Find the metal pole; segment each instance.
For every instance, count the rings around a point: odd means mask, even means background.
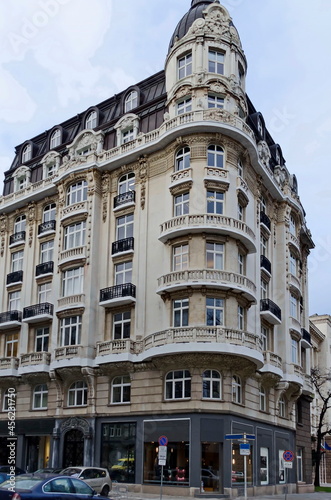
[[[161,467],[161,480],[160,495],[160,500],[162,500],[162,496],[163,480],[163,464]]]
[[[287,496],[288,486],[287,482],[288,484],[288,477],[287,466],[286,468],[284,464],[285,469],[284,473],[285,471],[285,500],[287,500]]]
[[[245,500],[247,500],[247,457],[248,456],[244,455],[244,496]]]

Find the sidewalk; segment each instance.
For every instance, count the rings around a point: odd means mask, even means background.
[[[331,493],[323,492],[317,492],[315,493],[293,494],[272,495],[251,497],[247,497],[247,500],[331,500]],[[116,500],[118,497],[122,500],[160,500],[160,495],[149,494],[141,493],[137,493],[129,492],[127,497],[123,496],[123,497],[112,496],[112,493],[110,493],[110,498]],[[194,500],[194,497],[183,497],[166,495],[162,494],[162,500]],[[243,496],[231,500],[244,500]],[[208,500],[221,500],[218,498],[214,498],[208,497]]]

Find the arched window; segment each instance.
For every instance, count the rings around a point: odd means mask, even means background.
[[[132,172],[122,175],[118,182],[118,194],[123,194],[135,190],[135,174]]]
[[[242,178],[243,176],[243,164],[241,160],[239,158],[237,166],[238,170],[238,176]]]
[[[33,409],[47,409],[48,403],[48,389],[47,384],[40,384],[42,385],[38,385],[34,388],[33,395]]]
[[[235,375],[232,378],[232,401],[235,403],[242,404],[242,384],[241,379],[239,376]]]
[[[189,370],[177,370],[169,372],[166,376],[165,387],[165,399],[169,400],[176,399],[189,399],[191,396],[191,376]]]
[[[56,216],[56,204],[54,203],[52,203],[45,206],[43,212],[43,221],[44,223],[55,220]]]
[[[87,200],[87,182],[85,181],[80,181],[76,183],[69,186],[67,190],[67,206]]]
[[[61,141],[61,131],[60,129],[56,129],[52,134],[50,140],[50,149],[54,149],[56,147],[60,145]]]
[[[125,100],[125,105],[124,109],[125,113],[126,113],[138,106],[138,96],[137,91],[133,90],[135,91],[131,91],[127,96]]]
[[[118,376],[113,379],[111,387],[111,403],[114,404],[129,403],[131,394],[131,381],[129,375],[122,376]]]
[[[15,219],[14,228],[14,233],[18,233],[26,230],[26,216],[24,215],[20,215]]]
[[[207,150],[207,163],[208,167],[212,167],[223,168],[224,166],[224,151],[222,147],[220,146],[214,145],[210,145]]]
[[[24,148],[22,152],[22,163],[24,163],[30,160],[32,156],[32,148],[31,144],[27,144]]]
[[[176,153],[175,166],[175,171],[179,171],[190,167],[190,147],[186,146],[182,148]]]
[[[94,109],[94,111],[92,111],[87,115],[85,123],[85,128],[88,129],[92,129],[96,127],[97,125],[97,113]]]
[[[261,385],[259,389],[259,399],[260,411],[266,412],[267,410],[267,401],[266,392],[265,388]]]
[[[221,376],[219,372],[215,370],[205,370],[202,377],[203,379],[203,398],[208,399],[221,399]]]
[[[72,407],[75,406],[82,406],[87,405],[87,384],[83,381],[77,381],[71,385],[68,391],[68,399],[67,404]]]

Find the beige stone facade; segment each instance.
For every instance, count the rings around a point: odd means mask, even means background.
[[[23,144],[5,178],[4,196],[0,197],[0,384],[1,390],[0,439],[6,440],[9,392],[15,388],[19,465],[32,470],[48,465],[59,467],[75,462],[108,466],[116,479],[147,489],[159,484],[160,474],[157,464],[158,437],[165,434],[169,439],[165,479],[173,490],[193,492],[203,484],[204,490],[237,494],[243,486],[242,457],[239,453],[239,442],[226,440],[226,435],[247,433],[255,436],[248,466],[248,485],[254,493],[282,491],[285,480],[282,453],[286,449],[303,452],[300,472],[294,467],[288,478],[294,490],[298,473],[302,484],[311,484],[311,456],[304,449],[310,418],[304,420],[304,431],[296,436],[298,400],[308,407],[312,392],[310,381],[310,348],[307,291],[307,258],[313,245],[299,197],[296,178],[288,172],[281,149],[267,131],[264,121],[245,94],[246,61],[239,37],[226,9],[216,2],[193,1],[189,12],[191,23],[184,34],[180,30],[169,49],[164,71],[60,126],[62,141],[51,149],[54,129]],[[23,163],[23,153],[31,145],[31,157]]]

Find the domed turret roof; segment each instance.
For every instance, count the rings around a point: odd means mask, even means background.
[[[204,17],[202,13],[206,8],[209,4],[214,3],[214,0],[192,0],[190,9],[183,17],[179,22],[175,29],[170,41],[168,53],[170,51],[174,44],[176,40],[183,38],[190,28],[195,20]]]

